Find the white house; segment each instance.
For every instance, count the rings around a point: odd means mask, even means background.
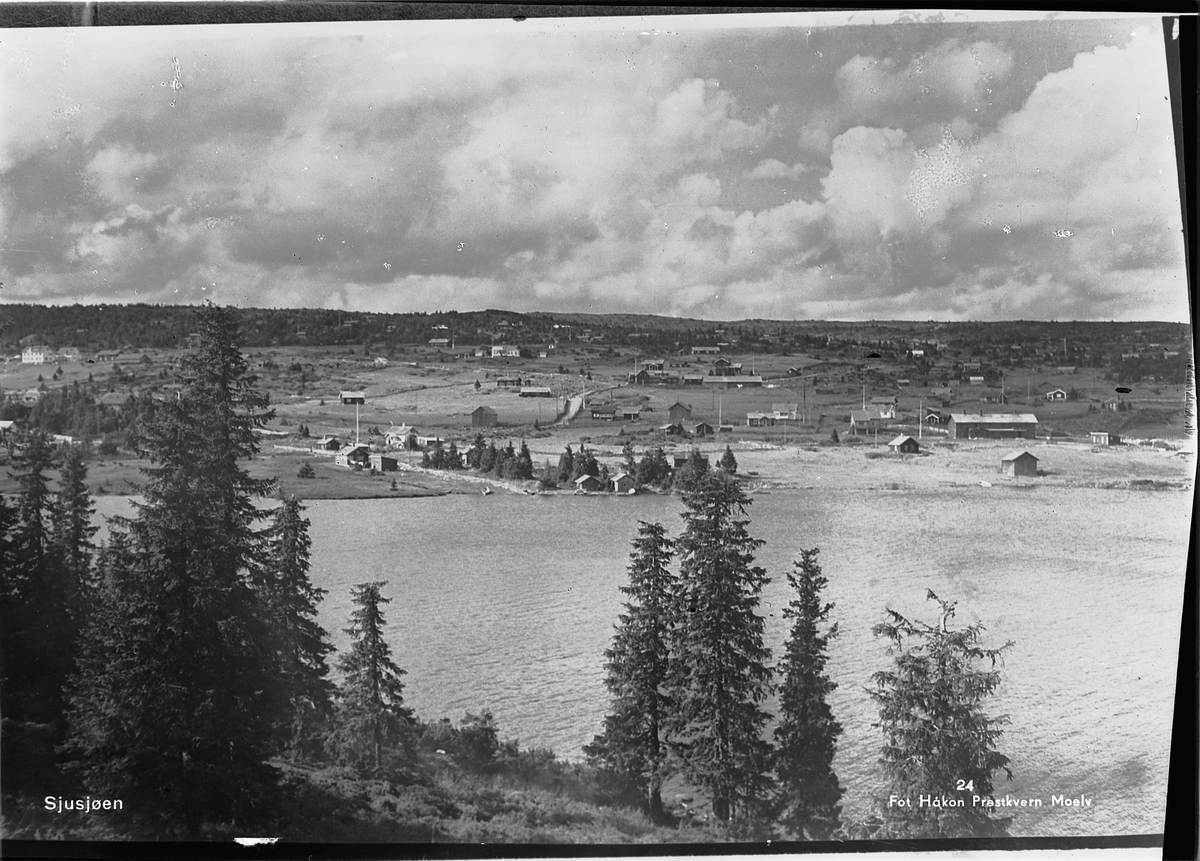
[[[46,362],[51,353],[49,347],[44,345],[26,346],[22,351],[21,360],[23,364],[31,364],[40,365]]]

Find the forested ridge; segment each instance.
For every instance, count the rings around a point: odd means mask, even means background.
[[[580,341],[638,348],[648,354],[692,346],[709,346],[735,341],[740,352],[796,353],[845,345],[892,347],[916,340],[933,347],[938,343],[996,361],[1041,361],[1117,369],[1126,353],[1136,353],[1139,361],[1161,363],[1162,358],[1141,355],[1152,346],[1190,353],[1191,331],[1187,324],[1148,321],[1114,322],[1014,320],[996,322],[765,320],[717,321],[647,315],[604,314],[524,313],[502,310],[379,313],[317,309],[239,308],[229,310],[239,327],[241,343],[248,348],[378,344],[386,350],[405,345],[425,345],[437,338],[447,338],[455,348],[498,343],[525,344]],[[55,349],[74,347],[85,353],[118,349],[157,350],[184,349],[195,330],[195,306],[135,304],[117,305],[39,305],[0,303],[0,350],[14,352],[27,343],[45,344]],[[1178,361],[1138,370],[1142,373],[1171,374]]]
[[[146,457],[141,502],[97,544],[83,456],[36,429],[22,433],[12,451],[18,495],[0,501],[0,710],[3,714],[3,826],[6,837],[219,839],[254,828],[305,840],[631,841],[888,839],[1003,836],[1010,821],[978,807],[964,813],[893,807],[887,798],[961,794],[964,781],[985,798],[1008,761],[998,750],[1005,720],[987,715],[986,700],[1001,681],[993,660],[1008,648],[982,646],[980,626],[953,626],[954,604],[930,593],[940,618],[932,625],[890,612],[875,633],[892,647],[894,661],[872,680],[879,713],[881,793],[871,814],[847,822],[841,811],[842,787],[832,767],[842,727],[830,708],[826,659],[837,640],[836,607],[820,599],[825,580],[816,549],[802,549],[787,578],[794,596],[784,612],[792,627],[777,661],[765,639],[758,597],[771,575],[754,561],[762,543],[751,534],[750,506],[732,457],[685,479],[681,530],[673,539],[663,524],[641,523],[630,555],[624,607],[603,660],[610,703],[602,729],[577,763],[506,741],[486,710],[458,721],[421,719],[405,703],[404,657],[390,650],[384,582],[366,578],[353,588],[348,651],[337,655],[315,617],[324,593],[309,579],[310,538],[301,500],[277,498],[273,481],[251,477],[244,468],[272,411],[246,361],[233,312],[210,306],[191,313],[199,344],[179,365],[183,396],[139,415],[135,430]],[[46,810],[43,798],[81,799],[121,800],[121,810],[71,818]],[[664,803],[662,785],[679,779],[708,801],[706,811]],[[559,469],[587,468],[587,452],[565,452]]]

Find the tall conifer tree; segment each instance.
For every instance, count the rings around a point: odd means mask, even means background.
[[[661,820],[663,813],[661,793],[667,749],[662,734],[672,707],[666,686],[676,580],[668,567],[673,557],[673,545],[661,524],[642,521],[628,567],[630,585],[619,588],[628,598],[610,649],[605,651],[607,672],[606,685],[611,695],[611,713],[606,716],[602,732],[584,752],[632,780],[644,793],[650,817]]]
[[[72,619],[72,639],[82,625],[87,606],[88,594],[93,585],[92,560],[94,549],[90,541],[98,529],[92,523],[95,503],[87,489],[87,464],[80,449],[73,446],[64,459],[60,474],[59,489],[56,494],[53,515],[52,537],[62,564],[68,609]]]
[[[386,621],[380,606],[391,601],[380,593],[385,581],[358,584],[352,588],[352,598],[356,607],[351,616],[351,626],[344,630],[352,639],[351,650],[339,659],[338,668],[344,673],[337,719],[337,742],[342,758],[365,770],[379,771],[384,747],[399,742],[403,728],[412,720],[412,713],[403,703],[403,684],[400,677],[406,673],[391,660],[391,648],[383,637]]]
[[[676,543],[681,565],[675,611],[678,622],[672,646],[670,685],[676,704],[670,723],[670,741],[683,763],[685,776],[711,794],[713,811],[718,819],[731,821],[738,833],[749,833],[761,824],[771,780],[768,773],[770,748],[762,735],[769,716],[761,706],[771,692],[770,652],[763,643],[764,619],[757,614],[759,595],[768,578],[763,568],[753,565],[754,553],[763,543],[749,535],[744,512],[751,501],[733,477],[719,470],[702,475],[694,489],[684,494],[684,532]]]
[[[332,715],[332,695],[335,685],[328,679],[329,669],[326,658],[333,650],[326,631],[316,622],[317,606],[327,591],[313,585],[309,576],[311,540],[308,533],[309,521],[303,516],[304,508],[296,496],[290,496],[276,510],[270,532],[271,559],[263,591],[269,605],[284,691],[288,704],[286,718],[286,743],[293,756],[308,747],[315,729]]]
[[[832,766],[842,728],[829,709],[828,697],[837,686],[825,673],[828,643],[838,634],[836,623],[821,633],[834,604],[821,602],[821,592],[827,583],[817,559],[818,549],[801,550],[801,557],[786,576],[795,594],[782,614],[793,621],[780,669],[783,677],[779,690],[780,725],[775,730],[774,766],[778,784],[778,820],[795,838],[821,840],[829,839],[840,824],[840,799],[843,792]]]
[[[0,613],[4,613],[0,643],[3,648],[2,697],[0,704],[7,718],[54,724],[62,732],[64,708],[63,688],[71,669],[71,632],[68,591],[64,583],[62,560],[52,536],[56,498],[50,488],[49,472],[57,466],[55,453],[46,434],[36,430],[26,436],[23,446],[12,458],[18,472],[12,473],[20,489],[9,547],[11,562],[0,574]]]
[[[889,638],[895,658],[893,669],[874,673],[875,689],[869,692],[879,705],[880,723],[885,739],[880,761],[888,781],[888,793],[913,802],[907,806],[878,803],[881,825],[872,835],[882,838],[1005,837],[1012,817],[993,816],[987,806],[974,804],[971,797],[993,798],[993,776],[1002,769],[1012,779],[1008,758],[995,749],[1008,716],[990,717],[982,705],[1000,684],[1001,676],[995,665],[1012,642],[993,649],[979,646],[983,629],[981,623],[951,630],[956,605],[927,590],[927,599],[937,602],[942,614],[937,626],[908,618],[889,608],[889,621],[875,626],[875,635]],[[964,807],[918,804],[921,795],[965,801]]]
[[[72,700],[72,736],[66,748],[89,789],[100,795],[123,798],[130,807],[198,837],[204,820],[248,822],[268,810],[276,775],[265,759],[278,747],[279,714],[285,703],[266,604],[255,585],[263,580],[265,535],[254,526],[263,515],[254,500],[270,490],[272,482],[252,478],[239,464],[259,450],[254,432],[273,416],[240,349],[232,310],[208,306],[199,311],[200,347],[181,362],[182,398],[164,404],[141,430],[141,445],[149,454],[143,501],[117,541],[123,549],[107,558],[105,612],[88,630]]]

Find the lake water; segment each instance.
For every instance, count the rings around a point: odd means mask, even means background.
[[[1155,833],[1163,827],[1191,493],[1052,488],[959,488],[935,492],[833,491],[758,494],[749,510],[751,534],[766,541],[756,560],[774,576],[762,595],[769,644],[777,657],[787,632],[779,611],[789,598],[784,572],[800,549],[817,545],[841,634],[832,645],[829,673],[839,686],[831,704],[844,729],[836,762],[848,813],[862,812],[878,784],[877,763],[881,741],[875,707],[866,692],[872,672],[888,667],[887,643],[870,634],[888,607],[931,622],[938,616],[925,590],[958,602],[957,623],[984,622],[986,646],[1016,640],[1003,665],[1003,684],[989,705],[990,714],[1011,716],[998,748],[1010,758],[1015,780],[997,783],[998,794],[1043,799],[1044,808],[1019,811],[1012,833],[1018,836]],[[310,501],[313,580],[329,591],[319,619],[339,646],[345,646],[351,584],[385,579],[390,640],[397,663],[406,670],[406,700],[425,720],[491,709],[504,735],[575,758],[600,727],[607,706],[602,653],[610,642],[638,519],[659,520],[678,536],[681,504],[673,497],[535,497],[498,493],[417,499]],[[1050,795],[1092,797],[1090,809],[1050,807]]]

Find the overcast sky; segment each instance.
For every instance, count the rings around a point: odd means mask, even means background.
[[[1189,319],[1178,184],[1162,27],[1159,17],[984,21],[949,12],[945,22],[866,24],[860,15],[689,17],[0,31],[0,302],[218,302],[261,307],[320,307],[389,312],[482,309],[654,313],[707,319]]]

